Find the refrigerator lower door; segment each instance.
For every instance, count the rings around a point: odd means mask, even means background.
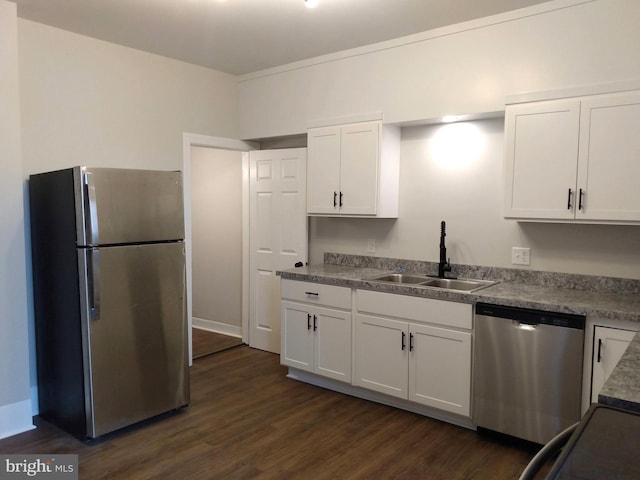
[[[86,407],[88,431],[87,436],[93,438],[134,423],[189,404],[188,356],[185,284],[185,259],[183,242],[120,246],[79,250],[81,272],[84,279],[86,305],[83,309]]]

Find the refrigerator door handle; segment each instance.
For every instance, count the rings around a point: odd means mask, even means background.
[[[95,186],[91,179],[91,173],[84,173],[84,182],[87,190],[86,203],[86,218],[88,222],[86,226],[87,234],[87,244],[94,244],[98,243],[98,223],[96,203],[96,197]]]
[[[100,309],[101,301],[100,292],[101,288],[100,281],[100,273],[99,250],[92,249],[88,251],[91,260],[88,262],[89,304],[90,320],[100,320]]]

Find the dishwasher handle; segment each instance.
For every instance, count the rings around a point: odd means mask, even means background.
[[[584,315],[557,312],[553,312],[517,307],[477,303],[475,310],[476,315],[501,318],[510,321],[517,321],[521,323],[534,325],[545,324],[557,327],[563,327],[575,329],[584,330],[585,328],[586,319]]]

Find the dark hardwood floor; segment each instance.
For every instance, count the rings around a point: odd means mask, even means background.
[[[192,328],[192,348],[193,358],[195,359],[241,345],[243,343],[241,338],[221,334],[197,328]]]
[[[521,446],[486,438],[468,430],[411,413],[333,392],[285,378],[286,369],[279,366],[279,356],[242,346],[196,360],[191,369],[191,405],[185,410],[134,426],[85,444],[41,420],[37,429],[0,441],[0,453],[79,454],[79,474],[80,479],[344,479],[516,479],[534,453]]]

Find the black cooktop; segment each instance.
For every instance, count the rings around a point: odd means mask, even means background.
[[[601,405],[592,405],[573,434],[549,473],[546,479],[561,480],[578,480],[640,479],[640,414],[617,409]]]

